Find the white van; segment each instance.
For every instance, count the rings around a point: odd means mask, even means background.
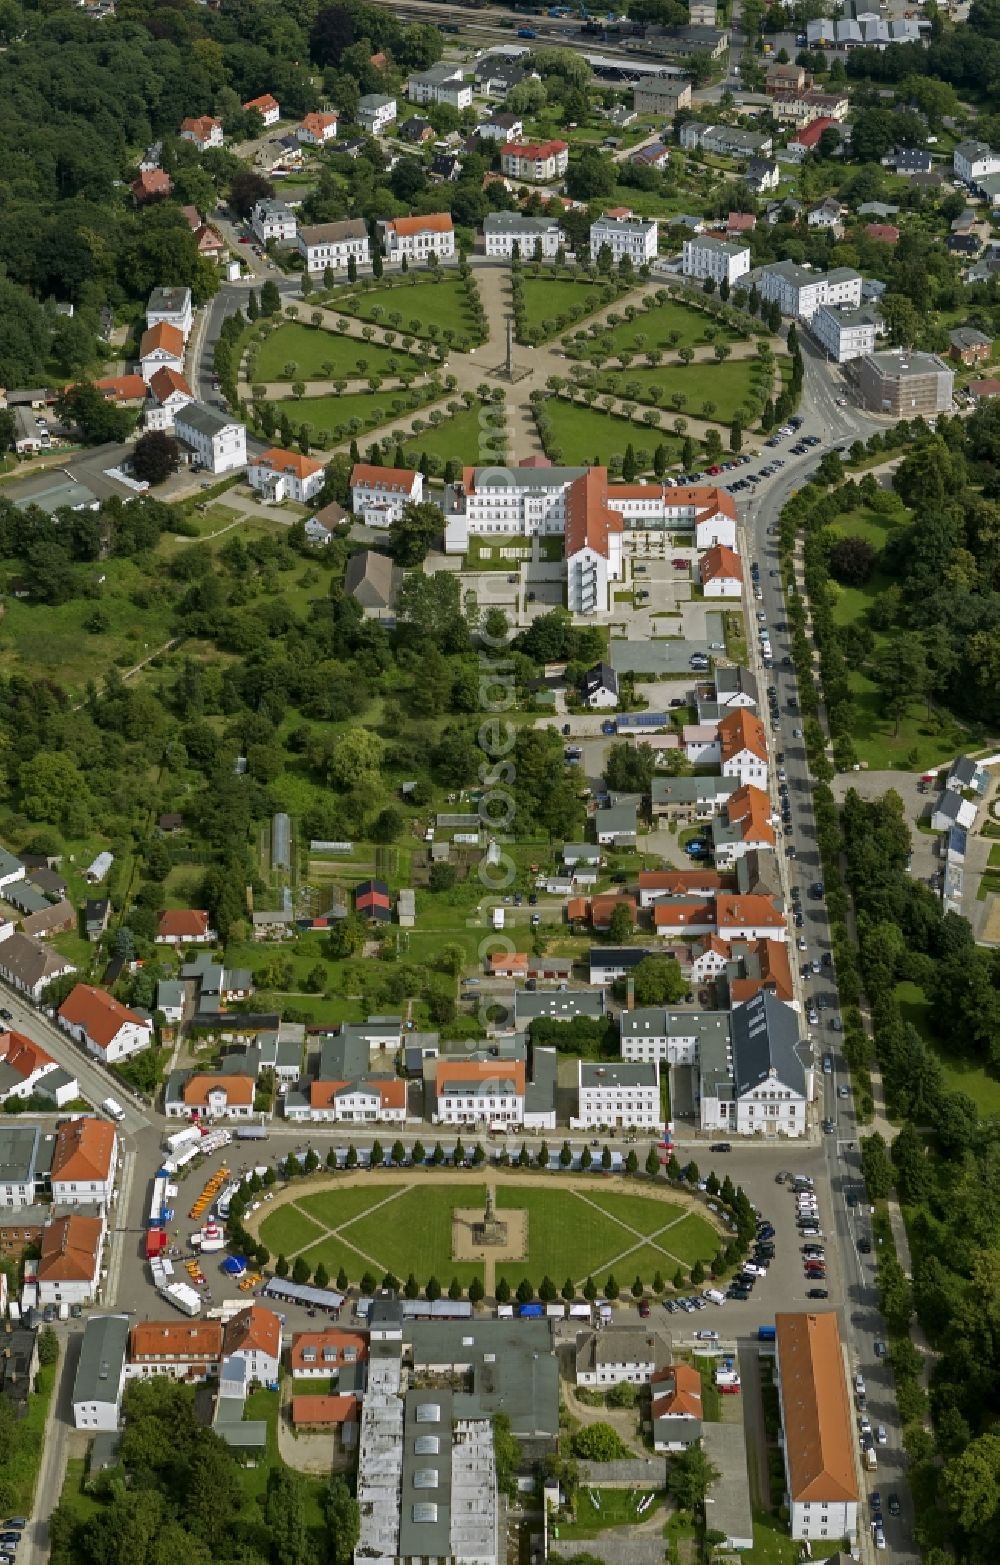
[[[108,1097],[103,1102],[101,1106],[104,1112],[116,1121],[122,1121],[125,1115],[124,1107],[113,1097]]]
[[[717,1289],[711,1288],[704,1291],[704,1298],[710,1302],[718,1306],[724,1305],[725,1301],[725,1297],[724,1293]]]

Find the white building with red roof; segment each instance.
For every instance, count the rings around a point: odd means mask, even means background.
[[[222,122],[210,116],[188,117],[181,121],[180,138],[190,141],[201,151],[214,147],[220,147],[225,143]]]
[[[144,414],[144,428],[148,431],[153,430],[171,432],[176,414],[188,404],[196,400],[183,374],[167,365],[156,370],[148,383],[148,398]]]
[[[539,143],[509,142],[502,147],[500,155],[502,173],[509,177],[536,183],[545,183],[561,178],[566,172],[568,165],[569,148],[567,143],[558,138]]]
[[[593,467],[570,485],[566,493],[564,543],[567,574],[567,601],[570,612],[585,614],[607,611],[610,607],[609,583],[622,577],[622,539],[623,523],[620,513],[609,508],[607,473],[605,468]]]
[[[277,100],[269,92],[247,101],[243,105],[243,109],[248,112],[252,111],[259,114],[265,128],[276,124],[280,117],[280,106]]]
[[[166,322],[159,322],[144,331],[140,340],[139,357],[140,372],[147,385],[159,368],[168,367],[183,375],[184,361],[184,336],[178,328]]]
[[[210,926],[209,914],[205,910],[169,909],[160,913],[155,938],[156,943],[179,945],[196,944],[210,944],[217,938]]]
[[[118,1138],[114,1126],[104,1119],[85,1117],[68,1121],[61,1125],[56,1135],[51,1168],[52,1201],[59,1205],[89,1205],[107,1208],[111,1199],[118,1160]]]
[[[378,220],[377,237],[389,262],[400,263],[405,256],[408,262],[427,261],[432,253],[440,260],[453,258],[455,251],[455,241],[453,221],[450,213],[433,213],[417,216]]]
[[[406,503],[420,503],[424,497],[423,475],[418,471],[356,462],[351,474],[351,508],[357,518],[369,526],[387,528],[400,517]]]
[[[104,1217],[73,1213],[56,1219],[43,1230],[37,1276],[39,1304],[86,1304],[93,1301],[98,1290],[106,1225]]]
[[[9,1098],[30,1098],[37,1090],[41,1091],[44,1078],[52,1076],[58,1069],[55,1061],[41,1046],[19,1032],[9,1030],[0,1033],[0,1103],[6,1103]],[[57,1107],[72,1100],[80,1094],[76,1080],[67,1075],[66,1082],[60,1087],[52,1089]]]
[[[297,131],[297,139],[303,144],[321,147],[336,139],[337,132],[338,116],[336,112],[314,112],[306,115]]]
[[[267,1386],[277,1382],[282,1346],[281,1322],[275,1312],[255,1303],[232,1317],[224,1326],[223,1341],[223,1356],[241,1358],[246,1364],[249,1379]]]
[[[271,448],[260,456],[251,458],[248,468],[249,485],[266,501],[278,503],[288,500],[307,505],[323,487],[324,469],[322,464],[302,454],[278,448]]]
[[[726,714],[718,726],[721,769],[723,777],[737,777],[742,785],[748,785],[766,791],[768,784],[768,752],[766,730],[762,721],[756,714],[745,708],[738,708]]]
[[[152,1020],[126,1007],[107,991],[87,984],[77,983],[58,1011],[59,1025],[105,1064],[114,1063],[150,1046],[153,1040]]]
[[[722,597],[738,599],[742,595],[743,575],[741,562],[735,551],[726,545],[715,544],[699,557],[698,572],[704,596],[714,598]]]

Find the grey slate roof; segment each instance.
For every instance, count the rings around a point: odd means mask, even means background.
[[[112,1401],[117,1394],[128,1345],[129,1319],[122,1315],[90,1316],[86,1325],[73,1390],[73,1402]]]
[[[192,402],[187,404],[175,414],[175,429],[183,437],[182,430],[178,426],[188,427],[209,438],[213,437],[237,422],[231,415],[223,414],[198,402]]]
[[[766,992],[760,992],[731,1014],[731,1034],[734,1078],[737,1096],[741,1096],[768,1079],[772,1072],[783,1085],[804,1097],[806,1089],[806,1071],[804,1061],[810,1052],[808,1042],[802,1041],[797,1014],[789,1007]]]

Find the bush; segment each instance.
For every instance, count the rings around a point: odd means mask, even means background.
[[[599,1462],[608,1462],[626,1459],[632,1454],[611,1425],[602,1422],[598,1422],[575,1432],[572,1441],[573,1454],[581,1459]]]

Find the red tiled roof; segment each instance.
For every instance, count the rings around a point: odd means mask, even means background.
[[[553,139],[540,143],[524,143],[512,142],[505,144],[501,150],[501,155],[537,160],[555,156],[564,151],[568,151],[568,144],[560,139]]]
[[[453,232],[453,221],[450,213],[434,213],[421,216],[392,218],[385,222],[385,227],[401,236],[412,236],[427,232]]]
[[[179,392],[193,399],[193,394],[184,376],[170,366],[163,366],[154,373],[149,382],[149,389],[162,405],[174,392]]]
[[[892,224],[873,223],[865,224],[864,233],[874,241],[893,245],[898,242],[900,235],[899,229]]]
[[[366,1077],[353,1081],[342,1080],[314,1082],[310,1084],[310,1105],[314,1108],[332,1107],[338,1094],[346,1088],[354,1088],[375,1093],[379,1095],[380,1109],[406,1109],[407,1098],[406,1083],[403,1079],[391,1078]]]
[[[216,1090],[224,1092],[228,1105],[253,1105],[255,1085],[253,1078],[248,1076],[199,1073],[190,1078],[181,1090],[184,1104],[193,1107],[206,1107],[211,1093]]]
[[[138,374],[128,374],[122,376],[104,377],[94,382],[95,388],[103,392],[109,401],[129,401],[144,400],[147,388],[142,376]]]
[[[59,1011],[59,1017],[72,1025],[84,1027],[89,1038],[100,1047],[106,1049],[125,1025],[148,1026],[145,1018],[130,1010],[105,990],[78,982],[67,997]]]
[[[443,1081],[459,1083],[466,1082],[473,1084],[494,1080],[499,1077],[513,1081],[516,1095],[524,1097],[526,1077],[524,1061],[509,1061],[489,1060],[477,1061],[445,1059],[435,1060],[435,1089],[440,1095]]]
[[[731,878],[709,869],[693,869],[689,870],[639,871],[638,882],[640,891],[657,891],[672,895],[682,895],[693,890],[720,890],[733,883]]]
[[[161,349],[168,352],[177,359],[183,359],[184,349],[184,340],[182,332],[177,328],[166,322],[160,322],[145,330],[140,341],[139,359],[143,359],[155,351]]]
[[[682,928],[715,923],[715,906],[712,902],[698,901],[681,901],[677,902],[658,902],[654,908],[654,927],[678,927]]]
[[[325,1395],[319,1396],[301,1395],[291,1397],[291,1414],[293,1426],[298,1427],[339,1424],[357,1419],[359,1415],[359,1404],[352,1395]]]
[[[179,909],[168,909],[161,913],[156,932],[162,937],[186,938],[203,937],[209,933],[209,914],[203,910]]]
[[[717,923],[720,930],[728,926],[758,926],[783,928],[785,923],[784,917],[771,898],[761,895],[726,895],[717,898]]]
[[[717,544],[709,548],[699,561],[699,572],[702,583],[719,579],[730,579],[743,582],[742,564],[739,557],[732,549],[724,545]]]
[[[15,1031],[6,1031],[0,1035],[0,1058],[25,1081],[43,1067],[54,1064],[52,1057],[31,1039]]]
[[[227,1355],[235,1352],[257,1350],[279,1359],[281,1351],[281,1323],[274,1311],[255,1304],[235,1315],[224,1325],[224,1350]]]
[[[593,467],[570,484],[566,492],[565,505],[565,554],[568,559],[587,546],[607,560],[610,552],[610,535],[623,530],[623,524],[620,514],[608,508],[607,472],[605,468]]]
[[[169,196],[173,189],[173,182],[169,174],[162,170],[157,169],[140,172],[133,182],[131,188],[137,200],[157,196]]]
[[[271,448],[261,455],[252,459],[252,465],[271,469],[272,471],[292,474],[301,481],[306,478],[322,471],[322,464],[299,453],[277,448]]]
[[[221,1358],[223,1345],[223,1328],[221,1322],[209,1321],[166,1322],[142,1321],[132,1325],[130,1332],[130,1360],[175,1360],[187,1357],[198,1360],[217,1360]]]
[[[831,118],[822,116],[815,119],[799,130],[792,140],[792,144],[797,144],[810,148],[817,144],[824,130],[836,123]]]
[[[263,114],[279,108],[279,103],[269,92],[243,103],[243,108],[247,111],[257,110]]]
[[[315,1370],[338,1369],[346,1362],[366,1362],[368,1355],[368,1338],[360,1334],[335,1328],[325,1330],[300,1332],[293,1335],[290,1354],[292,1372],[311,1369]],[[314,1360],[306,1361],[303,1356],[307,1349],[316,1351]],[[336,1356],[333,1360],[327,1356],[332,1349]],[[352,1350],[352,1358],[347,1358],[348,1350]]]
[[[52,1180],[86,1182],[106,1181],[110,1174],[115,1154],[116,1134],[114,1127],[106,1121],[94,1118],[82,1118],[68,1121],[61,1126],[56,1135],[51,1172]]]
[[[74,1214],[54,1221],[43,1230],[38,1275],[40,1281],[48,1282],[79,1281],[92,1282],[98,1269],[103,1232],[103,1224],[101,1218]]]
[[[766,762],[768,755],[766,731],[760,718],[745,708],[739,708],[730,712],[719,724],[719,737],[723,763],[746,749],[760,759]]]
[[[858,1501],[858,1490],[854,1459],[855,1434],[845,1381],[839,1329],[835,1312],[816,1314],[778,1312],[775,1319],[784,1434],[790,1494],[793,1501],[848,1503]]]
[[[363,485],[380,489],[400,489],[410,493],[416,475],[415,470],[360,463],[356,463],[351,471],[350,486]]]

